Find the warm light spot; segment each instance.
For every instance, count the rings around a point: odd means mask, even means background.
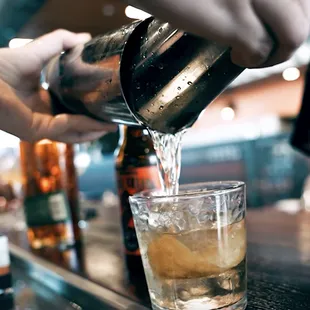
[[[52,142],[53,141],[46,139],[44,139],[42,140],[37,143],[38,145],[51,144]]]
[[[47,178],[42,178],[40,181],[40,185],[42,186],[40,186],[43,192],[47,192],[49,191],[51,186],[50,187],[51,183],[50,180]]]
[[[91,162],[91,158],[89,154],[87,153],[80,153],[78,154],[77,154],[74,160],[75,165],[79,168],[85,169],[89,166]]]

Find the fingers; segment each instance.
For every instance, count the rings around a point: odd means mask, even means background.
[[[268,32],[252,8],[250,2],[242,0],[234,0],[234,6],[230,9],[234,10],[236,18],[233,22],[235,23],[235,30],[232,25],[233,32],[231,32],[230,43],[232,47],[232,61],[238,65],[251,68],[265,63],[269,57],[273,49],[274,43]]]
[[[309,34],[310,16],[310,0],[197,0],[193,1],[183,0],[158,0],[154,1],[134,0],[126,0],[145,9],[163,20],[167,20],[175,26],[195,34],[228,46],[232,47],[232,60],[237,64],[246,67],[253,67],[273,65],[288,59],[291,55],[304,41]]]
[[[45,35],[35,40],[24,47],[25,49],[30,50],[38,56],[41,61],[43,65],[53,57],[60,54],[62,51],[70,49],[80,44],[84,44],[91,39],[91,35],[87,33],[81,33],[77,34],[63,29],[60,29]]]
[[[54,139],[54,141],[56,141],[68,143],[82,143],[91,141],[96,140],[100,138],[106,134],[110,130],[103,130],[105,131],[86,133],[81,133],[73,132],[69,134],[69,133],[65,136],[59,137],[58,139]]]
[[[308,38],[310,27],[310,1],[306,0],[283,0],[279,1],[261,0],[255,0],[253,3],[253,7],[263,23],[271,30],[276,40],[277,47],[271,58],[263,66],[268,66],[277,64],[289,59],[292,55],[302,44]]]
[[[34,113],[33,120],[33,132],[37,132],[35,140],[39,140],[43,138],[69,143],[79,143],[97,139],[102,136],[107,132],[113,131],[117,130],[117,126],[113,124],[105,124],[91,119],[85,116],[78,115],[74,115],[62,114],[55,117],[38,113]]]
[[[197,0],[193,1],[183,0],[178,0],[178,6],[175,5],[176,1],[168,0],[147,1],[135,0],[141,7],[147,9],[163,20],[167,20],[177,27],[227,46],[232,47],[232,60],[237,64],[244,67],[254,67],[263,63],[267,60],[273,48],[273,41],[260,19],[256,14],[251,4],[252,0]]]
[[[61,114],[55,117],[51,115],[39,113],[34,113],[22,102],[19,99],[9,86],[0,79],[0,92],[2,95],[0,102],[0,129],[17,136],[23,140],[31,142],[35,142],[45,138],[66,143],[76,143],[90,141],[98,138],[102,136],[107,132],[113,131],[117,131],[117,125],[111,124],[105,124],[91,119],[85,116]]]

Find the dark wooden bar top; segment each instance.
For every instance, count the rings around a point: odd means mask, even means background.
[[[249,310],[285,310],[310,309],[310,212],[294,210],[289,208],[283,211],[276,207],[268,207],[259,209],[249,210],[247,214],[248,244],[248,288]],[[81,247],[63,252],[49,251],[35,253],[56,264],[72,271],[119,294],[141,302],[141,304],[148,305],[147,299],[144,298],[145,289],[128,282],[122,255],[122,244],[119,219],[118,208],[100,206],[100,217],[90,221],[84,231],[84,241]],[[9,234],[11,242],[30,251],[28,247],[25,232],[17,232],[11,231]]]

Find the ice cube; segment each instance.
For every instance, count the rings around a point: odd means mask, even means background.
[[[158,213],[151,212],[149,215],[148,220],[148,224],[150,229],[152,230],[156,230],[160,225],[160,214]]]
[[[203,202],[203,200],[193,200],[190,204],[188,208],[190,213],[195,216],[197,216],[200,212],[202,208]]]
[[[191,250],[196,252],[206,248],[206,247],[211,246],[217,245],[218,236],[217,235],[217,230],[215,229],[203,228],[205,229],[197,229],[186,233],[180,234],[177,238]]]
[[[210,290],[210,287],[209,287],[205,285],[202,285],[198,286],[190,288],[190,294],[193,296],[197,297],[204,296],[208,294]]]
[[[173,221],[174,227],[175,225],[175,230],[176,232],[180,232],[185,230],[187,225],[186,226],[186,221],[183,219],[176,219]]]
[[[201,255],[207,260],[211,263],[216,265],[223,270],[228,270],[226,269],[232,268],[240,264],[245,257],[246,251],[246,236],[245,225],[244,221],[220,228],[217,232],[218,236],[218,240],[213,240],[214,244],[210,246],[210,245],[200,251]]]
[[[149,214],[148,210],[141,210],[138,215],[139,218],[144,221],[147,221],[149,217]]]
[[[139,204],[136,202],[132,202],[134,201],[130,199],[131,207],[131,208],[133,215],[137,215],[139,212]]]
[[[240,277],[237,271],[238,270],[232,269],[222,274],[218,279],[218,283],[223,289],[228,290],[236,290],[240,285]]]
[[[204,257],[193,252],[187,247],[173,236],[171,235],[163,235],[150,242],[148,249],[148,256],[151,267],[154,273],[163,278],[170,279],[188,279],[200,277],[204,277],[219,273],[220,271],[219,267],[204,259]]]
[[[203,224],[211,220],[212,213],[211,215],[209,210],[204,210],[202,211],[198,214],[197,215],[197,220],[199,224]]]
[[[189,301],[192,297],[190,293],[187,290],[181,289],[179,291],[178,289],[177,295],[178,293],[178,298],[183,301]]]
[[[159,220],[162,226],[163,226],[168,229],[172,226],[173,221],[174,217],[174,213],[172,212],[163,212],[165,213],[161,213]]]

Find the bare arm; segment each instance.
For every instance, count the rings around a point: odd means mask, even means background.
[[[310,28],[310,0],[304,0],[193,0],[126,0],[132,5],[138,7],[147,11],[161,19],[169,22],[182,29],[232,47],[232,57],[233,61],[240,65],[247,67],[268,66],[276,64],[287,60],[298,47],[305,41],[309,34]]]

